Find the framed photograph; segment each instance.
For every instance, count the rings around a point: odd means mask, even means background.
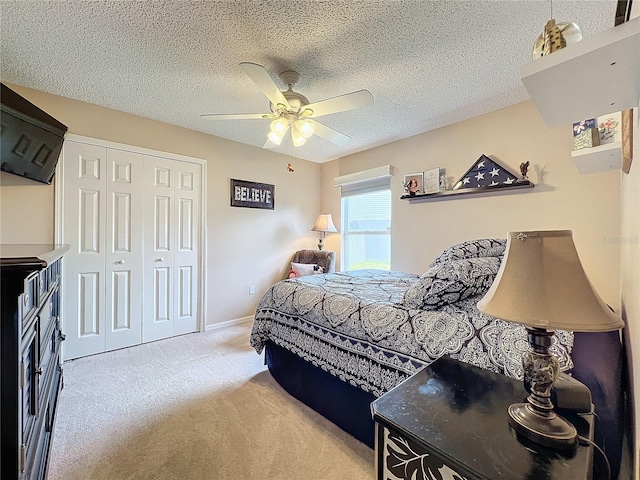
[[[248,181],[235,179],[230,179],[230,203],[232,207],[239,207],[265,209],[274,210],[275,198],[275,186],[271,184],[267,184]]]
[[[424,193],[429,194],[437,193],[441,191],[440,184],[440,168],[434,168],[424,172],[423,179]]]
[[[424,181],[423,172],[413,172],[404,174],[403,178],[404,192],[409,195],[413,196],[424,193]]]

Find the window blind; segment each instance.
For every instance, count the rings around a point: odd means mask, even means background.
[[[393,175],[393,165],[385,166],[354,173],[335,178],[335,185],[341,187],[341,196],[346,197],[390,189],[391,183],[391,179]]]

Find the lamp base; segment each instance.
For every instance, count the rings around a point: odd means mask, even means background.
[[[570,450],[576,447],[577,432],[574,426],[566,420],[552,412],[545,415],[539,413],[534,410],[530,404],[526,403],[511,404],[508,410],[509,416],[509,424],[521,435],[535,442],[551,448],[566,450]]]

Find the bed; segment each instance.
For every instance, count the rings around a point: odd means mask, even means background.
[[[428,364],[445,355],[473,365],[516,378],[522,379],[521,355],[527,348],[525,327],[488,316],[477,309],[476,304],[490,286],[499,268],[506,243],[504,239],[480,239],[457,244],[442,252],[423,275],[377,270],[363,270],[306,276],[278,282],[267,291],[257,307],[250,342],[258,353],[265,352],[265,361],[273,377],[291,394],[369,446],[374,444],[374,425],[370,411],[370,403]],[[590,387],[596,408],[596,442],[604,448],[615,472],[620,464],[622,430],[621,347],[617,332],[581,334],[556,330],[552,350],[558,358],[562,369]]]

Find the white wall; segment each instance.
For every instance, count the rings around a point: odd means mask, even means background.
[[[204,159],[208,162],[208,273],[208,325],[252,315],[261,296],[268,287],[287,273],[289,260],[294,251],[301,248],[317,248],[317,234],[310,231],[320,210],[320,164],[290,158],[273,152],[89,104],[13,85],[8,86],[69,127],[69,133]],[[0,179],[0,243],[48,243],[54,240],[54,187],[3,173]],[[275,184],[275,211],[230,207],[229,178]],[[256,285],[256,295],[250,296],[248,292],[249,285]],[[287,172],[288,161],[293,162],[294,172]]]

